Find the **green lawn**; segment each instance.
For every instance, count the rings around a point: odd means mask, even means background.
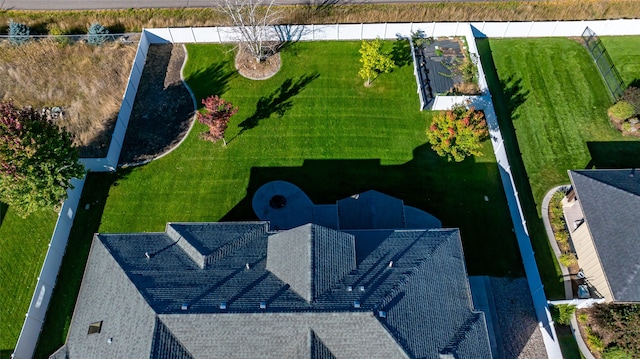
[[[592,60],[586,50],[577,41],[561,38],[544,38],[540,39],[520,39],[480,40],[479,45],[483,64],[507,147],[508,153],[530,232],[539,267],[548,298],[560,298],[563,294],[559,268],[550,249],[540,218],[540,204],[545,193],[554,186],[569,182],[566,170],[575,169],[633,166],[637,161],[640,142],[621,136],[609,123],[606,112],[611,103],[605,86]],[[629,65],[621,68],[634,68],[630,53],[619,54],[620,46],[610,48],[611,58],[624,58]],[[622,71],[623,77],[636,76]]]
[[[20,218],[9,208],[0,202],[0,358],[8,358],[14,347],[23,324],[36,283],[51,237],[57,216],[53,211],[38,212],[25,219]]]
[[[485,155],[458,163],[450,163],[437,157],[427,144],[424,132],[431,117],[430,112],[420,112],[412,69],[407,65],[377,79],[371,88],[365,88],[358,74],[359,43],[354,42],[296,43],[282,53],[282,68],[277,75],[267,81],[250,81],[236,74],[233,67],[231,48],[213,45],[188,45],[189,61],[185,69],[187,79],[199,98],[216,93],[240,107],[227,132],[228,146],[201,141],[198,135],[205,128],[198,124],[180,147],[166,157],[139,168],[118,171],[119,177],[89,176],[81,204],[98,202],[92,213],[79,213],[72,237],[73,251],[64,262],[61,276],[66,284],[64,290],[56,289],[50,308],[57,307],[56,314],[48,316],[36,357],[45,356],[63,343],[81,277],[84,262],[76,258],[85,257],[93,228],[106,232],[162,231],[167,221],[255,220],[251,207],[252,194],[264,183],[277,179],[290,181],[301,187],[317,203],[331,203],[346,196],[370,189],[376,189],[403,199],[405,203],[428,211],[441,219],[444,226],[461,228],[468,270],[471,275],[521,276],[523,271],[496,163],[488,141],[485,145]]]
[[[633,84],[637,87],[640,87],[640,36],[610,36],[600,38],[605,46],[611,57],[624,82],[628,85]]]
[[[204,126],[197,125],[183,145],[165,158],[133,171],[116,186],[111,189],[102,220],[101,231],[162,231],[167,221],[246,220],[255,218],[250,205],[252,195],[260,185],[279,178],[299,185],[317,203],[328,203],[364,190],[376,189],[404,199],[406,203],[426,210],[441,218],[445,226],[461,227],[470,272],[474,274],[513,275],[521,274],[521,266],[496,165],[489,141],[484,148],[487,155],[460,163],[450,163],[437,157],[426,144],[425,130],[432,114],[418,111],[418,97],[413,89],[415,82],[411,66],[401,67],[389,75],[382,75],[371,88],[365,88],[358,74],[359,42],[328,42],[324,43],[296,43],[282,54],[282,70],[268,81],[250,81],[232,72],[232,54],[227,47],[207,45],[188,46],[189,58],[184,74],[198,97],[219,93],[239,107],[227,131],[228,146],[201,141],[198,136]]]

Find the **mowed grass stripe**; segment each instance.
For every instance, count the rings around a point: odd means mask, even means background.
[[[481,40],[479,44],[482,58],[503,133],[510,144],[508,149],[511,164],[515,169],[516,179],[536,256],[547,294],[551,298],[564,297],[559,267],[550,249],[540,218],[540,206],[544,194],[554,186],[568,183],[567,170],[603,166],[593,159],[594,155],[589,147],[594,143],[601,144],[608,148],[625,148],[626,144],[638,143],[635,139],[621,136],[609,123],[606,112],[611,103],[610,96],[596,67],[587,51],[575,40],[563,38],[538,38],[534,39],[509,39]],[[611,42],[629,40],[631,45],[640,38],[614,39]]]

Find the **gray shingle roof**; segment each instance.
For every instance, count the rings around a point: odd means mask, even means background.
[[[289,284],[291,289],[307,301],[312,302],[328,290],[335,286],[351,271],[356,268],[354,236],[312,224],[308,224],[290,230],[270,235],[268,239],[266,269],[284,282]]]
[[[266,231],[266,223],[249,223],[168,224],[166,233],[127,234],[101,234],[96,236],[67,344],[71,358],[121,357],[184,358],[301,358],[401,358],[405,357],[438,358],[440,354],[457,353],[460,358],[490,358],[491,354],[484,315],[473,310],[458,230],[359,230],[340,232],[314,225],[283,232]],[[286,261],[302,255],[296,251],[301,248],[316,249],[301,260],[304,270],[281,268],[277,276],[271,272],[270,258]],[[311,302],[299,294],[295,274],[312,278],[316,285]],[[211,265],[200,266],[188,252],[191,247],[204,256],[228,247]],[[106,332],[87,337],[86,330],[90,321],[103,320]],[[271,254],[268,247],[280,240],[284,245]],[[260,234],[238,242],[243,232]],[[107,334],[115,338],[112,344],[106,345]],[[115,343],[124,347],[111,353]],[[180,240],[189,242],[189,246],[179,245]],[[124,351],[127,345],[136,350]]]
[[[640,212],[640,173],[631,176],[633,170],[582,170],[578,171],[568,171],[582,209],[598,255],[611,289],[615,301],[630,302],[640,301],[640,222],[637,217]]]

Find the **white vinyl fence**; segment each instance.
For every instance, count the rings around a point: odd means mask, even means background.
[[[67,191],[68,197],[62,206],[42,268],[40,272],[26,318],[12,356],[17,359],[27,359],[33,356],[39,335],[45,318],[52,292],[56,283],[58,274],[83,189],[85,179],[73,179],[72,184],[74,188]],[[136,93],[144,65],[149,44],[143,31],[138,47],[113,134],[107,157],[103,158],[81,158],[81,162],[88,171],[99,172],[115,171],[117,164]]]
[[[587,25],[600,35],[640,35],[640,19],[621,20],[550,22],[409,23],[306,25],[278,26],[274,28],[274,37],[284,41],[349,40],[373,39],[377,37],[384,39],[396,39],[396,34],[409,35],[411,31],[422,30],[428,37],[466,36],[470,52],[477,54],[474,37],[523,37],[580,36]],[[483,96],[465,97],[437,97],[433,109],[445,109],[465,99],[470,100],[472,105],[484,111],[489,124],[491,139],[502,179],[537,316],[549,358],[562,358],[548,307],[515,185],[512,177],[501,134],[480,61],[478,61],[479,81]],[[95,172],[115,171],[141,76],[150,44],[169,43],[216,43],[237,41],[236,33],[230,27],[205,27],[201,28],[160,28],[143,30],[107,156],[103,158],[80,159],[87,169]],[[84,180],[73,180],[74,189],[68,191],[69,197],[62,207],[25,321],[13,355],[17,359],[32,358],[56,280],[84,183]]]

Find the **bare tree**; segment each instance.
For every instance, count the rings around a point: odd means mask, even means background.
[[[273,9],[274,0],[216,0],[215,4],[221,12],[230,17],[234,25],[240,36],[241,46],[253,56],[257,62],[263,61],[273,54],[277,47],[277,38],[273,30],[272,25],[276,24],[278,20],[278,12]]]

